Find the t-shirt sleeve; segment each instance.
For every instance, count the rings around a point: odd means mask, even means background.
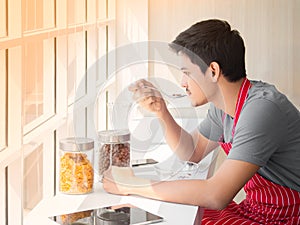
[[[248,103],[243,110],[236,126],[235,134],[233,139],[232,148],[228,156],[229,159],[233,159],[245,161],[261,166],[265,166],[267,162],[275,151],[279,149],[280,145],[286,140],[285,134],[287,134],[286,130],[286,126],[284,118],[284,113],[278,108],[276,104],[271,101],[264,99],[257,99]]]
[[[210,106],[206,117],[201,123],[198,127],[199,132],[204,136],[210,140],[214,141],[218,141],[223,133],[223,127],[222,120],[223,112],[215,107],[213,104],[210,104]]]

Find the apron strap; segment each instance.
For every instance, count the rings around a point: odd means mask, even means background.
[[[240,115],[241,111],[246,100],[248,96],[248,92],[251,86],[251,85],[250,81],[246,78],[245,78],[241,86],[238,94],[238,98],[236,104],[235,114],[234,119],[232,131],[232,137],[234,136],[235,130],[236,125]],[[232,144],[230,143],[224,143],[223,141],[224,139],[223,134],[220,138],[219,143],[226,153],[227,154],[228,154],[232,146]],[[226,115],[225,113],[224,113],[222,117],[222,118],[223,123]]]
[[[243,82],[239,91],[238,98],[236,104],[236,106],[234,120],[232,131],[232,137],[234,136],[236,124],[237,124],[241,111],[246,100],[248,96],[248,92],[251,86],[251,84],[250,82],[246,77]]]

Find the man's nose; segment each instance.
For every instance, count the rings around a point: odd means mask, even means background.
[[[187,76],[184,74],[183,73],[181,80],[181,84],[180,82],[181,86],[181,87],[186,88],[187,86]]]

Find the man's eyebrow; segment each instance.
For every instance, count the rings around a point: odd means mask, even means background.
[[[185,67],[183,67],[179,70],[189,70]]]

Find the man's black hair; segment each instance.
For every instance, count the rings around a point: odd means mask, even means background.
[[[239,80],[244,77],[246,77],[245,60],[245,49],[244,42],[237,30],[232,30],[228,22],[216,19],[211,19],[196,23],[186,30],[180,33],[172,43],[170,43],[170,47],[176,52],[186,54],[191,60],[195,64],[199,66],[204,74],[211,62],[217,62],[225,78],[229,81],[233,82]]]

